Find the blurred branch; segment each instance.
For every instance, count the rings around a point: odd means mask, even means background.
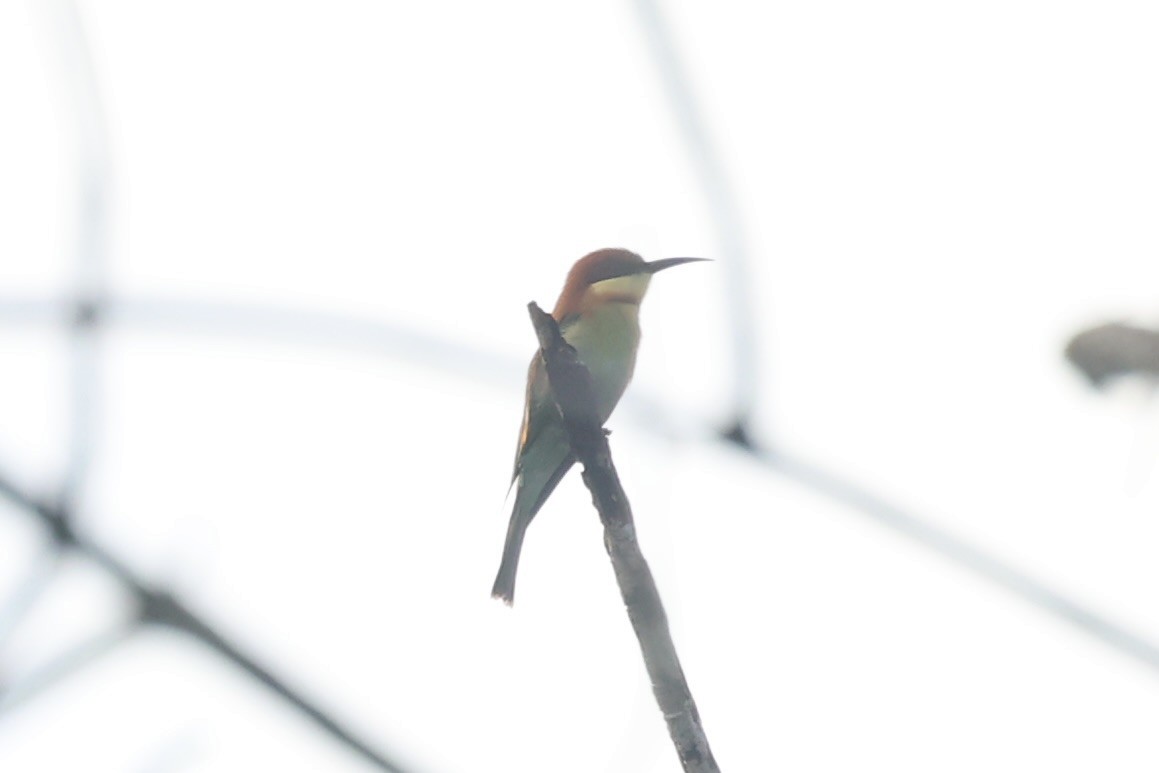
[[[379,769],[391,773],[401,773],[402,767],[374,749],[260,663],[256,658],[245,653],[207,621],[189,609],[180,599],[140,578],[119,558],[99,544],[84,537],[75,531],[71,522],[59,508],[40,501],[23,491],[4,476],[0,474],[0,495],[37,519],[48,529],[57,545],[62,549],[72,550],[94,562],[120,584],[138,603],[139,622],[165,625],[189,635],[222,656],[304,714],[329,735]]]
[[[73,0],[57,0],[37,4],[47,17],[49,45],[60,84],[61,110],[72,133],[74,176],[73,281],[76,300],[72,316],[69,369],[67,462],[59,494],[63,512],[72,513],[80,501],[93,457],[99,425],[100,353],[98,308],[105,289],[109,205],[111,186],[111,167],[108,133],[88,39],[78,8]]]
[[[724,163],[717,152],[689,77],[683,65],[671,30],[657,0],[633,0],[652,57],[695,176],[699,182],[698,189],[703,194],[724,260],[726,307],[730,316],[730,341],[732,345],[732,401],[733,421],[740,426],[748,426],[757,404],[758,396],[767,391],[760,383],[764,349],[756,340],[757,325],[750,294],[754,285],[745,228],[740,208]]]
[[[283,307],[252,306],[185,299],[147,298],[112,298],[103,313],[106,323],[144,329],[207,335],[240,336],[326,347],[340,346],[377,356],[394,357],[410,364],[503,388],[517,382],[527,365],[493,351],[482,350],[385,321]],[[985,551],[945,532],[921,513],[908,512],[869,490],[817,464],[795,458],[790,452],[758,446],[744,424],[738,423],[718,434],[725,440],[748,453],[774,473],[778,473],[938,553],[946,559],[1010,591],[1032,605],[1077,626],[1106,645],[1138,659],[1159,672],[1159,649],[1137,634],[1022,573]],[[32,301],[0,297],[0,324],[54,324],[67,319],[68,304],[46,300]],[[625,396],[626,415],[648,431],[670,436],[688,423],[665,413],[659,402],[637,392]]]
[[[0,646],[15,631],[25,616],[32,608],[49,586],[54,578],[59,567],[59,552],[54,549],[47,549],[36,559],[23,579],[0,607]]]
[[[348,348],[379,357],[388,357],[466,380],[506,388],[520,381],[527,364],[493,351],[483,350],[391,322],[295,308],[221,303],[186,298],[110,298],[103,312],[106,325],[123,325],[138,329],[288,342],[298,345]],[[794,457],[791,452],[759,446],[742,421],[714,434],[748,454],[764,466],[894,532],[899,533],[961,567],[1005,589],[1035,607],[1076,626],[1105,645],[1137,659],[1159,673],[1159,649],[1148,640],[1009,565],[979,546],[971,545],[943,530],[922,513],[908,512],[868,489],[819,464]],[[682,418],[665,412],[661,403],[637,391],[624,397],[622,413],[645,430],[667,437],[687,437],[699,431]],[[68,305],[60,301],[0,297],[0,324],[58,324],[68,319]]]
[[[727,438],[754,460],[794,481],[827,497],[930,550],[958,566],[994,584],[1042,611],[1047,612],[1119,651],[1134,658],[1159,672],[1159,648],[1145,638],[1105,617],[1008,563],[928,520],[906,511],[853,482],[794,456],[760,448],[746,438]]]
[[[131,620],[128,624],[121,624],[93,636],[72,647],[32,673],[11,681],[0,694],[0,714],[15,710],[46,689],[79,671],[85,666],[95,661],[129,638],[138,628]]]
[[[1090,381],[1094,387],[1101,387],[1111,378],[1122,375],[1135,374],[1159,375],[1159,331],[1136,327],[1120,323],[1111,323],[1097,326],[1079,333],[1072,338],[1064,351],[1067,357]]]
[[[280,342],[330,349],[340,348],[398,360],[462,378],[506,388],[520,381],[526,372],[526,361],[491,351],[486,351],[401,323],[326,311],[256,303],[236,303],[184,297],[109,295],[95,311],[105,329],[123,327],[142,331]],[[48,297],[32,299],[0,294],[0,324],[21,325],[59,325],[72,323],[73,303]]]
[[[671,637],[662,603],[652,575],[637,542],[631,510],[611,458],[609,446],[597,414],[589,373],[572,348],[564,341],[554,320],[534,303],[528,304],[548,376],[575,454],[583,466],[583,478],[591,493],[605,530],[605,543],[632,624],[640,645],[656,698],[685,771],[712,773],[718,771]]]

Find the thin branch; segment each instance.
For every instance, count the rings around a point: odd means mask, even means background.
[[[88,558],[114,578],[138,603],[140,620],[146,623],[166,625],[191,636],[216,652],[299,710],[332,737],[376,767],[389,773],[401,773],[404,768],[373,748],[297,691],[228,639],[206,620],[192,611],[178,598],[138,577],[127,564],[106,548],[76,532],[71,522],[58,508],[37,500],[0,474],[0,494],[37,519],[49,530],[53,538],[62,549],[70,549]]]
[[[719,769],[713,756],[672,640],[661,600],[651,573],[638,545],[631,510],[611,458],[609,446],[597,414],[589,373],[577,357],[575,350],[564,341],[553,318],[531,302],[529,310],[538,337],[547,374],[574,451],[583,466],[583,477],[605,529],[605,543],[632,624],[639,642],[655,696],[684,769],[701,773],[718,773]]]

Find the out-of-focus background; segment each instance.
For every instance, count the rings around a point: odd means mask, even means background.
[[[724,770],[1154,771],[1159,765],[1159,421],[1148,382],[1129,376],[1098,392],[1062,356],[1075,331],[1111,319],[1153,324],[1159,312],[1159,11],[1153,3],[687,2],[495,3],[7,1],[0,5],[0,634],[0,771],[370,770],[375,765],[200,638],[138,601],[170,598],[376,753],[411,771],[671,771],[677,767],[602,547],[599,523],[577,473],[566,479],[529,531],[513,610],[488,598],[509,513],[504,502],[533,336],[524,304],[552,304],[572,261],[594,248],[623,245],[651,258],[693,255],[717,260],[659,275],[643,308],[644,339],[635,382],[611,423],[613,449],[714,752]],[[754,448],[721,438],[739,420]]]

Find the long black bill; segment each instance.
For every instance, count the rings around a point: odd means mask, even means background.
[[[660,271],[674,266],[692,262],[710,261],[712,259],[688,257],[677,257],[657,260],[648,262],[646,264],[649,273],[654,274]]]

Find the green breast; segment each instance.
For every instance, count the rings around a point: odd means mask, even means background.
[[[617,404],[632,376],[640,334],[638,320],[638,305],[631,303],[608,303],[562,329],[563,337],[576,349],[579,356],[592,374],[601,421],[606,421]]]

